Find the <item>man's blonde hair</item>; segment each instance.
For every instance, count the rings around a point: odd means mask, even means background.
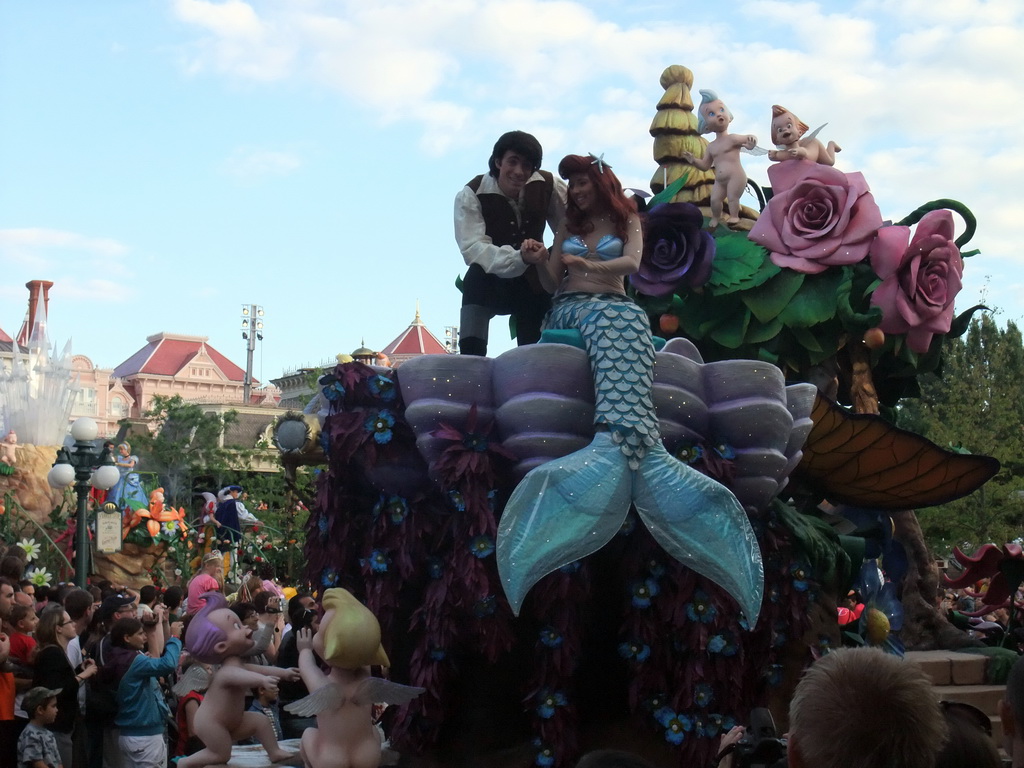
[[[790,733],[803,765],[809,768],[933,768],[936,754],[944,742],[946,730],[941,710],[930,680],[917,665],[873,648],[838,649],[819,660],[807,670],[797,687],[790,705]]]

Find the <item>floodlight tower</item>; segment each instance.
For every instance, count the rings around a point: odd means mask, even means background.
[[[253,356],[257,341],[263,341],[264,311],[260,305],[250,304],[242,305],[241,322],[242,338],[246,340],[247,356],[243,395],[243,402],[249,405],[252,385]]]

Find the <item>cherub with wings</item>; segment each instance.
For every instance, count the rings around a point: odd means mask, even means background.
[[[306,628],[297,635],[300,674],[311,695],[287,706],[288,711],[301,716],[317,716],[317,727],[305,730],[301,742],[301,755],[306,765],[315,768],[376,768],[381,764],[383,743],[381,733],[373,723],[372,710],[375,703],[406,704],[425,690],[406,686],[371,676],[370,665],[390,666],[390,662],[381,644],[380,626],[375,616],[346,590],[335,587],[324,592],[323,605],[325,612],[315,636]],[[316,663],[314,651],[332,668],[326,675]]]
[[[826,146],[815,137],[824,125],[805,137],[809,127],[801,121],[790,111],[780,105],[772,105],[772,124],[771,128],[772,140],[779,149],[767,152],[769,159],[776,162],[794,159],[805,159],[827,166],[834,166],[836,154],[841,151],[841,146],[830,140]]]
[[[712,217],[708,227],[714,231],[722,217],[724,202],[728,199],[729,213],[727,223],[731,225],[739,223],[740,197],[747,183],[747,178],[740,161],[740,149],[752,150],[756,145],[757,139],[752,135],[729,134],[728,128],[733,119],[733,114],[713,90],[701,90],[702,101],[698,109],[698,131],[702,134],[711,132],[717,134],[716,138],[708,144],[703,157],[698,158],[689,152],[682,152],[683,159],[698,169],[706,171],[714,167],[716,174],[711,196]]]

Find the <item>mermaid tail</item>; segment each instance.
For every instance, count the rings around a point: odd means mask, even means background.
[[[744,510],[730,490],[670,456],[662,445],[652,399],[654,351],[646,315],[624,296],[572,294],[558,298],[549,318],[549,327],[577,328],[583,336],[594,373],[596,401],[595,420],[602,427],[588,447],[530,470],[514,491],[499,522],[497,556],[500,577],[513,610],[517,615],[529,589],[548,573],[600,549],[618,532],[632,504],[658,543],[673,557],[727,590],[740,605],[751,626],[757,621],[763,590],[763,571],[759,548]]]

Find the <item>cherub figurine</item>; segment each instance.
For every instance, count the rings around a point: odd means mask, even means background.
[[[700,90],[702,100],[698,109],[698,130],[701,134],[716,133],[716,138],[708,145],[703,157],[698,159],[691,152],[682,152],[682,159],[703,172],[715,167],[715,179],[711,196],[712,217],[708,225],[711,230],[716,229],[722,216],[724,200],[729,200],[729,217],[727,224],[739,223],[739,201],[748,180],[740,162],[740,150],[744,148],[750,150],[756,146],[756,137],[751,135],[727,134],[727,130],[734,116],[713,90]]]
[[[12,467],[16,464],[17,436],[15,432],[11,429],[0,444],[0,461]]]
[[[842,150],[834,141],[830,141],[826,147],[815,137],[824,125],[814,131],[810,136],[803,138],[809,127],[799,120],[792,112],[778,105],[773,105],[772,110],[773,117],[771,131],[772,141],[779,149],[768,151],[768,158],[773,161],[783,161],[793,159],[805,159],[828,166],[834,166],[835,155]]]
[[[198,768],[204,766],[226,764],[230,758],[233,743],[255,736],[267,753],[272,762],[279,763],[296,756],[279,746],[270,720],[259,712],[245,712],[245,697],[252,688],[260,686],[276,691],[279,679],[298,680],[298,670],[241,663],[241,658],[253,649],[252,630],[243,625],[236,614],[226,607],[227,601],[221,593],[210,592],[203,595],[207,602],[191,621],[186,632],[185,646],[193,657],[204,664],[220,664],[209,681],[209,685],[195,718],[195,734],[205,745],[204,749],[178,761],[179,768]],[[199,664],[189,668],[199,670]]]
[[[406,686],[370,676],[370,665],[389,666],[390,662],[381,644],[379,623],[372,613],[346,590],[335,587],[326,591],[323,600],[325,612],[315,636],[306,628],[297,635],[300,673],[310,695],[285,707],[288,711],[304,717],[317,715],[317,728],[306,729],[301,740],[301,754],[306,765],[315,768],[378,768],[382,758],[382,734],[373,723],[372,708],[378,702],[397,704],[406,703],[422,693],[425,689]],[[313,650],[331,667],[329,674],[324,674],[316,663]]]

